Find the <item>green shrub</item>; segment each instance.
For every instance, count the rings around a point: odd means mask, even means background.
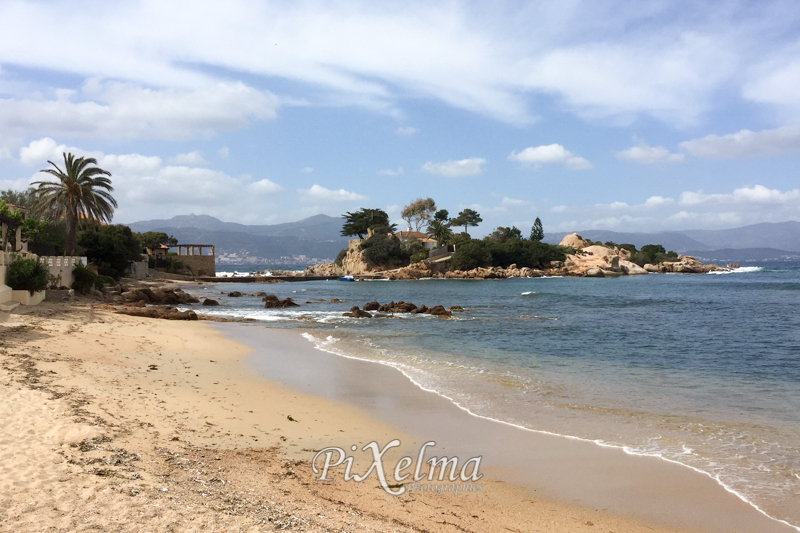
[[[481,240],[470,240],[462,244],[456,246],[456,250],[451,261],[451,268],[455,270],[469,270],[480,267],[486,267],[492,265],[492,259],[491,246],[489,241]]]
[[[73,280],[72,288],[77,291],[83,294],[87,294],[91,288],[95,286],[97,275],[82,264],[80,263],[72,270]]]
[[[361,243],[361,249],[365,251],[364,256],[366,260],[370,265],[379,267],[394,268],[406,266],[409,264],[410,253],[401,243],[398,238],[393,235],[389,234],[390,228],[381,227],[374,230],[375,232]]]
[[[116,281],[111,277],[109,276],[97,275],[94,281],[94,287],[99,290],[102,290],[106,286],[112,286],[116,285]]]
[[[139,260],[141,256],[141,244],[129,227],[122,225],[90,225],[79,232],[78,243],[85,251],[86,255],[91,263],[97,266],[100,274],[118,279],[124,275],[128,269],[131,262]]]
[[[183,270],[184,266],[181,262],[173,258],[170,258],[169,262],[169,266],[167,268],[167,272],[172,273],[177,273]]]
[[[15,256],[8,267],[6,275],[6,284],[14,290],[27,290],[32,295],[36,292],[41,291],[46,289],[48,285],[50,274],[47,266],[35,259]]]
[[[344,259],[347,254],[348,248],[343,248],[339,253],[336,258],[334,262],[335,265],[341,267]]]
[[[416,263],[420,261],[422,261],[428,258],[428,250],[424,249],[420,250],[419,250],[413,253],[410,258],[410,263]]]

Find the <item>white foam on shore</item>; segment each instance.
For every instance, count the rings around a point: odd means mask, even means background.
[[[757,266],[748,266],[744,267],[741,267],[729,270],[719,271],[711,271],[707,274],[712,274],[719,275],[726,274],[747,273],[758,272],[763,271],[763,267]]]
[[[433,393],[449,401],[459,409],[474,417],[516,428],[524,431],[565,438],[582,442],[591,443],[602,447],[618,449],[630,455],[657,458],[673,464],[685,467],[704,475],[713,480],[725,490],[749,505],[764,516],[774,521],[790,527],[800,532],[800,527],[770,515],[746,496],[729,485],[717,475],[699,468],[665,456],[658,451],[650,452],[638,450],[626,445],[611,444],[599,439],[590,439],[582,437],[543,430],[534,429],[518,424],[476,413],[453,398],[439,391],[425,386],[417,381],[404,369],[404,365],[384,359],[373,359],[355,356],[333,347],[340,339],[329,335],[323,340],[316,337],[307,331],[301,335],[314,344],[315,349],[344,358],[373,363],[378,363],[395,369],[402,373],[412,384],[424,391]],[[744,267],[748,268],[762,268],[760,267]],[[685,446],[684,453],[688,453]]]

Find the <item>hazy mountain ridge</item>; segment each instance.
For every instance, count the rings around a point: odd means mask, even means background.
[[[309,258],[334,258],[342,248],[346,247],[348,238],[339,235],[343,224],[343,219],[324,215],[317,215],[295,222],[270,225],[247,225],[222,221],[212,216],[191,214],[178,216],[168,219],[141,221],[128,224],[136,232],[159,231],[175,236],[180,243],[195,244],[214,244],[218,256],[229,254],[236,254],[241,257],[259,257],[267,259],[275,259],[303,255]]]
[[[650,233],[620,232],[604,230],[589,230],[576,232],[584,238],[604,242],[629,243],[640,247],[647,244],[661,244],[667,249],[681,253],[704,254],[710,256],[709,252],[717,252],[733,250],[760,249],[764,255],[779,253],[779,256],[762,257],[766,259],[788,254],[800,253],[800,222],[789,221],[780,223],[761,223],[738,228],[719,230],[698,230],[670,231]],[[567,233],[548,233],[545,237],[546,242],[557,244]]]

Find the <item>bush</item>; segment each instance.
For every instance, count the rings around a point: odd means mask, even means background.
[[[137,260],[141,257],[141,244],[129,227],[122,225],[92,225],[81,231],[78,237],[78,243],[84,250],[89,261],[97,266],[100,274],[117,279],[125,275],[130,263]]]
[[[82,264],[80,263],[72,270],[73,280],[72,288],[77,291],[83,294],[87,294],[91,288],[95,286],[97,279],[97,275]]]
[[[406,248],[404,248],[398,238],[387,233],[383,228],[375,229],[375,233],[361,243],[361,249],[365,251],[364,256],[367,262],[373,266],[392,268],[407,266],[411,255]]]
[[[27,290],[32,295],[47,288],[50,276],[49,269],[42,263],[35,259],[15,256],[11,263],[8,267],[6,275],[6,284],[14,290]]]
[[[566,257],[566,248],[536,241],[512,238],[503,242],[497,242],[489,239],[468,241],[456,247],[451,264],[452,268],[458,270],[468,270],[479,267],[495,266],[506,268],[513,264],[519,267],[538,267],[547,262],[554,261],[563,261]]]
[[[334,262],[335,265],[341,267],[344,259],[347,254],[348,250],[348,248],[343,248],[338,254]]]
[[[169,265],[167,268],[167,272],[172,273],[177,273],[183,270],[184,266],[181,262],[173,258],[169,258]]]
[[[470,240],[462,244],[456,246],[456,250],[451,261],[451,268],[455,270],[469,270],[480,267],[486,267],[492,265],[492,254],[490,250],[491,245],[488,241],[480,240]]]

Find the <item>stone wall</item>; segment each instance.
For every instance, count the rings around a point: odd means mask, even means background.
[[[183,265],[184,269],[190,272],[195,276],[216,276],[215,260],[215,256],[211,255],[181,255],[176,257],[172,256]]]

